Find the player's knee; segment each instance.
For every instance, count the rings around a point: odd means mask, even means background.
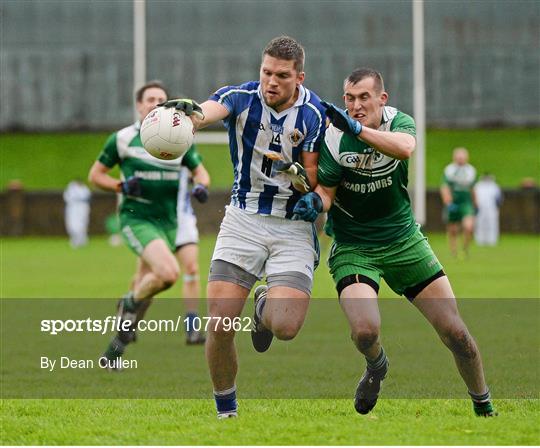
[[[196,262],[189,262],[191,263],[187,263],[184,269],[184,275],[189,278],[194,279],[190,281],[192,281],[197,278],[199,271],[198,263]]]
[[[159,279],[163,284],[164,288],[167,288],[173,285],[178,280],[179,274],[179,268],[173,264],[167,265],[161,268],[156,274]]]
[[[281,340],[290,340],[294,338],[298,333],[302,325],[302,321],[283,321],[281,322],[273,323],[271,329],[275,337]]]
[[[355,328],[351,331],[351,338],[354,343],[358,349],[362,351],[368,349],[374,345],[378,341],[379,335],[379,327],[375,325],[368,325],[364,326]]]

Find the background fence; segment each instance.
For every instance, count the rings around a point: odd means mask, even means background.
[[[382,71],[391,97],[390,104],[412,113],[412,14],[410,1],[277,1],[215,1],[167,1],[147,0],[147,78],[160,78],[170,86],[173,94],[184,94],[202,101],[220,86],[257,78],[261,50],[270,39],[280,34],[289,34],[300,40],[307,50],[306,84],[327,99],[340,102],[342,79],[356,66],[371,66]],[[0,130],[112,129],[122,127],[132,119],[133,59],[133,6],[132,1],[0,0],[1,27],[1,99]],[[425,1],[427,116],[430,126],[540,125],[540,1],[469,0]]]
[[[64,218],[64,202],[60,191],[27,192],[17,189],[0,192],[0,208],[4,211],[0,220],[0,236],[45,235],[65,235]],[[500,222],[502,232],[519,233],[540,233],[540,188],[505,190]],[[230,193],[223,191],[213,191],[207,204],[202,205],[194,201],[193,205],[198,218],[198,227],[202,234],[217,234],[225,209],[225,205],[229,203]],[[116,198],[114,194],[99,192],[92,195],[89,234],[105,234],[105,218],[116,210]],[[437,190],[429,190],[427,194],[427,223],[425,231],[440,231],[445,229],[442,219],[442,204]]]

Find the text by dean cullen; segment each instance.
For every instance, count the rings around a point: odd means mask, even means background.
[[[138,368],[138,361],[133,359],[131,360],[124,359],[120,357],[112,359],[108,359],[103,356],[96,361],[92,359],[78,359],[70,358],[66,356],[62,356],[58,358],[51,358],[44,356],[40,356],[40,368],[51,372],[57,369],[93,369],[95,368],[121,370],[128,369],[134,369]]]

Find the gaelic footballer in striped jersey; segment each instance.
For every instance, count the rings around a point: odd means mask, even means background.
[[[453,354],[458,368],[473,401],[474,413],[483,416],[492,416],[496,414],[491,403],[489,391],[485,381],[481,357],[475,342],[458,312],[452,288],[438,260],[414,219],[407,190],[408,178],[408,160],[414,151],[416,130],[414,120],[409,116],[387,105],[388,96],[380,73],[371,69],[356,69],[344,80],[345,111],[331,104],[324,103],[327,115],[331,122],[322,145],[318,171],[318,187],[298,201],[294,213],[301,219],[313,221],[321,211],[327,210],[329,215],[326,230],[334,239],[328,263],[340,300],[340,304],[350,323],[352,339],[359,351],[365,356],[367,365],[357,387],[354,404],[358,413],[366,414],[372,410],[377,401],[382,382],[387,376],[389,363],[379,338],[380,318],[377,300],[381,277],[396,293],[406,296],[424,315]]]
[[[255,322],[252,338],[255,349],[260,352],[267,351],[274,335],[279,339],[292,339],[302,326],[307,310],[318,253],[316,234],[311,223],[292,220],[294,206],[305,191],[315,187],[318,153],[325,129],[324,110],[317,94],[304,86],[304,51],[301,45],[290,37],[282,36],[272,40],[263,51],[259,80],[221,88],[200,106],[204,120],[193,119],[197,129],[221,120],[227,129],[234,180],[230,202],[223,220],[212,259],[208,288],[209,309],[214,316],[238,317],[255,282],[266,277],[267,286],[257,288]],[[232,335],[218,329],[209,333],[207,343],[207,356],[214,388],[218,417],[237,416],[236,385],[237,360]],[[182,110],[187,107],[184,101],[176,100],[165,105]],[[267,299],[271,306],[265,307]]]

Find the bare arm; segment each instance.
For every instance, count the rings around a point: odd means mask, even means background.
[[[198,130],[203,128],[218,121],[225,119],[229,114],[228,108],[217,102],[212,100],[208,100],[200,105],[202,109],[205,118],[202,120],[193,115],[192,114],[191,118],[194,124],[195,129]]]
[[[327,212],[331,207],[335,198],[337,187],[328,187],[318,184],[315,191],[321,198],[323,203],[323,212]]]
[[[118,192],[120,191],[120,182],[118,179],[114,178],[107,173],[112,169],[97,160],[92,166],[89,173],[88,178],[89,182],[98,187],[104,190]]]
[[[402,132],[397,132],[381,131],[369,128],[365,125],[357,138],[367,143],[380,152],[388,156],[396,159],[403,160],[410,158],[416,146],[416,139],[412,135]]]
[[[201,184],[207,188],[209,187],[210,183],[210,177],[208,172],[202,163],[192,170],[193,181],[194,185]]]
[[[317,173],[319,154],[318,152],[302,152],[302,164],[306,172],[312,191],[314,190],[317,185]]]
[[[447,184],[445,184],[440,187],[440,194],[444,205],[448,205],[452,203],[452,196],[451,191]]]

